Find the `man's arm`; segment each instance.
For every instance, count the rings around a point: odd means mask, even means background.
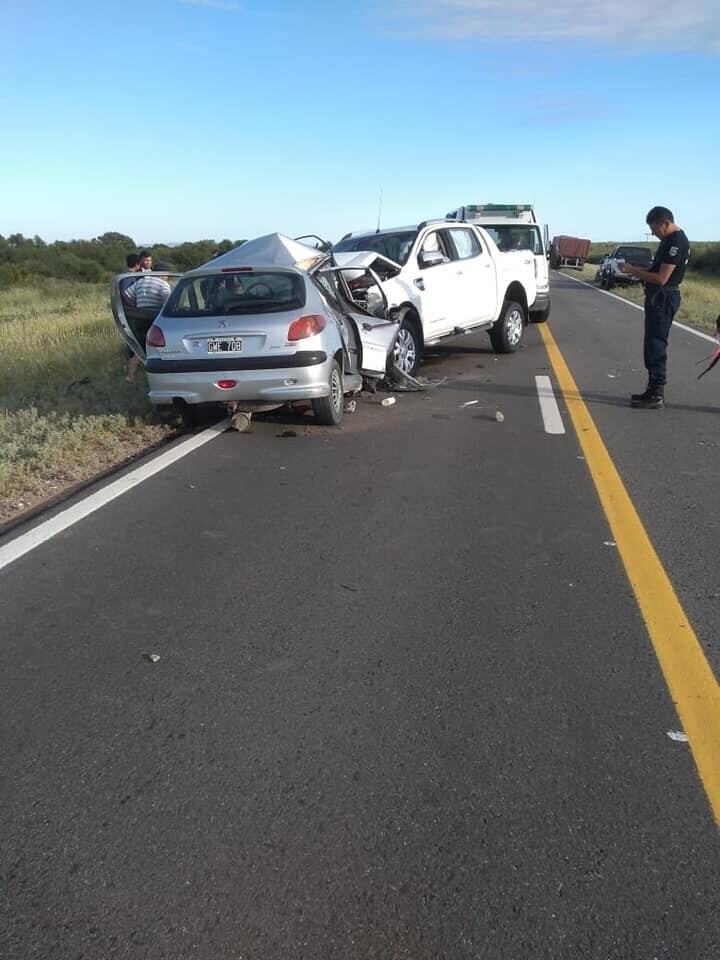
[[[646,283],[662,286],[666,285],[675,268],[676,264],[664,263],[660,265],[658,272],[653,272],[625,262],[621,268],[621,272],[629,274]]]

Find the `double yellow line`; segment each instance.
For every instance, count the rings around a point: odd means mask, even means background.
[[[720,687],[658,556],[648,536],[548,326],[544,323],[539,328],[593,480],[667,684],[679,716],[716,821],[720,827]]]

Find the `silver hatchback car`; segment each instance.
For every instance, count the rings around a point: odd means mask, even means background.
[[[147,333],[145,344],[137,343],[121,292],[122,275],[113,279],[111,302],[116,323],[133,349],[142,351],[149,388],[149,398],[164,419],[176,418],[200,404],[222,404],[233,415],[236,428],[246,428],[254,411],[269,410],[294,401],[310,401],[316,418],[321,424],[338,425],[343,417],[346,395],[360,393],[364,378],[380,379],[385,375],[401,320],[391,315],[378,278],[369,266],[373,257],[360,253],[354,262],[338,267],[330,254],[275,233],[249,241],[180,277]],[[377,289],[372,308],[364,309],[353,297],[348,285],[361,271],[367,274],[367,282]]]

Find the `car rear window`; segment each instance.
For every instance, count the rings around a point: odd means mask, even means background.
[[[300,275],[284,271],[243,271],[218,273],[182,278],[169,298],[163,312],[164,316],[171,317],[273,313],[289,311],[304,308],[306,296],[304,279]]]
[[[649,248],[637,247],[621,247],[617,249],[616,258],[625,259],[630,262],[635,262],[639,263],[652,260],[652,252]]]
[[[417,235],[417,231],[400,231],[377,234],[349,237],[340,241],[333,246],[333,250],[339,252],[346,252],[365,251],[376,252],[400,264],[406,263]]]

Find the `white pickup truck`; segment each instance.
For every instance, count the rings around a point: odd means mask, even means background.
[[[331,250],[338,266],[350,266],[359,251],[376,254],[372,269],[379,277],[391,311],[399,314],[400,324],[392,361],[404,374],[415,375],[425,347],[444,338],[480,329],[487,329],[493,349],[500,353],[514,352],[520,345],[529,315],[529,305],[536,300],[536,280],[532,256],[529,251],[501,252],[487,231],[475,225],[441,220],[423,222],[415,226],[346,234]],[[352,294],[362,301],[364,278],[359,275]]]

